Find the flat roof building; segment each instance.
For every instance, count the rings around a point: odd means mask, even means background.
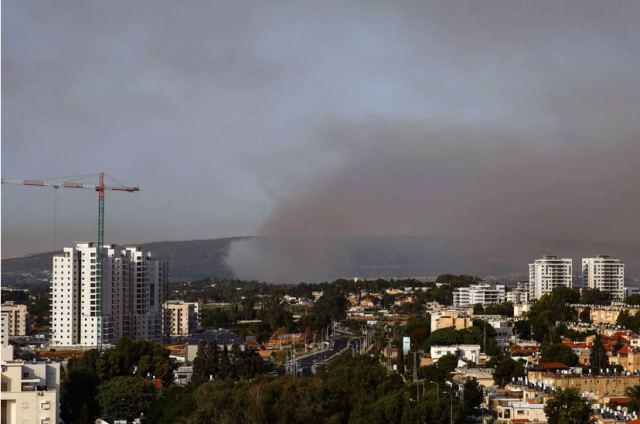
[[[195,302],[186,302],[175,300],[164,302],[163,308],[164,312],[163,329],[164,334],[171,337],[188,336],[197,330],[200,324],[199,305]]]
[[[587,287],[592,289],[596,289],[609,294],[613,300],[623,300],[625,296],[624,271],[625,265],[618,259],[612,258],[607,255],[600,255],[593,258],[582,258],[582,273],[583,287]]]
[[[1,423],[22,423],[57,424],[59,419],[58,403],[59,399],[60,371],[60,364],[51,362],[27,362],[23,361],[3,360],[1,376]]]
[[[465,287],[456,288],[453,292],[453,307],[466,307],[478,304],[484,305],[495,304],[504,302],[506,298],[506,291],[504,285],[498,285],[492,286],[488,284],[478,284]]]
[[[74,247],[65,248],[63,253],[53,257],[53,265],[51,295],[51,324],[53,346],[72,346],[93,347],[98,345],[98,338],[101,332],[101,342],[105,344],[115,343],[121,337],[147,340],[160,339],[162,334],[162,304],[166,295],[167,273],[167,262],[156,258],[150,252],[143,252],[137,247],[118,247],[111,245],[103,245],[104,271],[104,279],[101,292],[97,286],[97,246],[93,243],[76,243]]]
[[[27,306],[23,304],[17,304],[12,301],[6,301],[0,307],[0,311],[4,316],[6,313],[6,325],[8,333],[7,332],[8,337],[22,337],[26,336],[27,324]]]
[[[555,288],[561,286],[572,288],[572,259],[568,258],[558,258],[557,256],[545,255],[542,259],[537,259],[532,263],[529,264],[529,300],[532,301],[550,293]]]

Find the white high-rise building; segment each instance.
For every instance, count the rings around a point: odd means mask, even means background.
[[[559,258],[555,256],[544,255],[542,259],[536,259],[533,263],[529,264],[529,300],[532,301],[541,297],[545,294],[551,293],[554,288],[560,286],[572,287],[572,259],[568,258]]]
[[[593,258],[582,258],[582,269],[583,287],[587,287],[611,294],[612,299],[623,300],[625,295],[624,274],[624,264],[618,259],[612,258],[607,255],[600,255]]]
[[[464,307],[471,306],[478,304],[484,305],[501,303],[505,301],[506,294],[505,285],[497,285],[494,287],[488,284],[477,284],[472,286],[456,288],[453,292],[453,307]]]
[[[98,326],[102,321],[102,344],[116,343],[120,337],[126,337],[149,340],[160,338],[162,329],[162,305],[166,293],[167,273],[167,264],[148,253],[144,253],[137,247],[128,247],[124,248],[108,245],[103,246],[104,270],[104,279],[102,291],[102,311],[98,316],[97,267],[97,249],[94,243],[76,243],[74,247],[64,249],[62,254],[54,256],[51,295],[51,310],[52,346],[77,346],[92,347],[98,345]]]

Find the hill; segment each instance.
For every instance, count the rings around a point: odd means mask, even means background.
[[[640,243],[622,244],[548,240],[527,241],[527,246],[493,243],[489,246],[477,241],[463,240],[441,240],[419,236],[397,236],[393,237],[360,237],[344,238],[347,247],[341,251],[339,264],[327,266],[320,278],[329,279],[341,277],[408,277],[433,276],[443,273],[465,273],[513,280],[527,278],[527,264],[534,258],[550,253],[573,258],[576,273],[580,272],[579,258],[605,253],[621,258],[627,265],[627,281],[637,283],[640,269]],[[262,237],[236,237],[207,240],[173,241],[140,244],[141,248],[169,261],[170,276],[171,280],[190,280],[215,277],[222,278],[238,277],[225,261],[231,243],[240,240],[254,244],[260,254],[267,253],[270,246],[269,239]],[[30,283],[48,280],[50,276],[51,258],[54,252],[47,252],[2,260],[2,283]],[[301,275],[299,281],[306,278]],[[308,263],[310,258],[303,258]]]
[[[224,257],[231,242],[242,238],[220,238],[222,239],[156,242],[139,244],[143,250],[153,252],[156,256],[169,260],[170,279],[197,279],[210,277],[231,278],[233,273],[225,266]],[[29,283],[49,280],[52,257],[56,252],[45,252],[13,258],[2,259],[2,282],[7,283]]]

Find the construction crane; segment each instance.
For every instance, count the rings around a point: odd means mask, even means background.
[[[95,174],[56,178],[45,180],[33,180],[1,179],[1,184],[11,184],[38,187],[50,187],[55,189],[64,188],[87,189],[98,192],[98,229],[97,254],[97,282],[96,287],[97,305],[97,349],[102,352],[102,340],[103,336],[102,321],[102,307],[103,301],[102,296],[104,276],[103,272],[104,260],[103,250],[104,240],[104,217],[105,191],[123,191],[132,193],[139,191],[139,187],[128,187],[121,184],[104,172]],[[97,185],[79,183],[77,180],[88,177],[99,177],[99,184]],[[105,185],[105,176],[118,185]],[[67,180],[65,181],[55,181],[57,180]]]

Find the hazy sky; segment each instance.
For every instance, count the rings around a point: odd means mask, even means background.
[[[138,194],[107,193],[107,241],[121,243],[263,234],[280,236],[366,234],[462,234],[490,240],[492,234],[525,240],[532,236],[623,242],[640,241],[640,2],[620,1],[321,1],[54,1],[4,0],[2,14],[2,177],[43,178],[106,171],[124,183],[142,187]],[[2,186],[2,257],[49,249],[96,237],[97,197],[92,191],[42,189]]]

